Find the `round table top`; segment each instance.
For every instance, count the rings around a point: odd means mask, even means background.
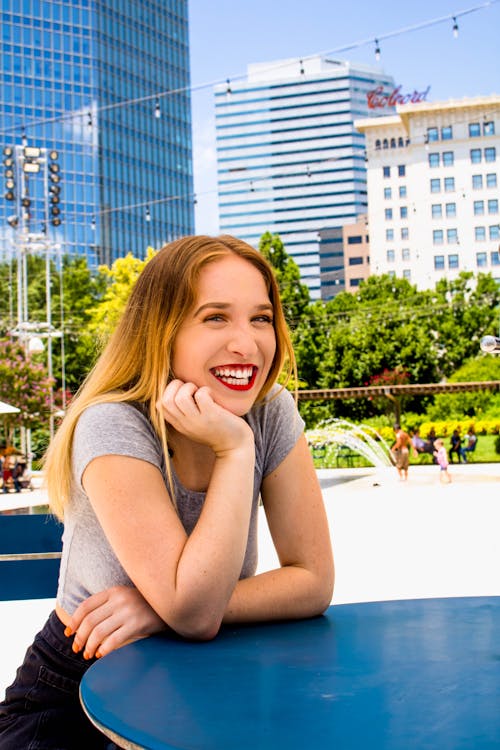
[[[500,596],[383,602],[331,606],[324,616],[302,621],[227,627],[211,642],[197,643],[170,636],[155,636],[130,644],[93,664],[81,682],[81,699],[87,714],[110,736],[124,738],[123,747],[143,747],[152,750],[261,750],[283,748],[288,750],[366,748],[389,750],[416,748],[484,749],[500,747]]]

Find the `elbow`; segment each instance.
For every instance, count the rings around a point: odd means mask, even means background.
[[[335,574],[333,564],[331,570],[317,578],[317,583],[313,603],[314,615],[320,615],[324,613],[332,603],[334,590]]]
[[[210,613],[186,614],[179,613],[175,616],[170,618],[169,624],[176,633],[187,640],[200,641],[209,641],[214,639],[217,635],[220,629],[222,619],[214,617]]]

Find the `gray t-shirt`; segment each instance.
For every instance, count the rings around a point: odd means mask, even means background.
[[[133,585],[108,542],[81,483],[84,470],[95,457],[112,454],[129,456],[147,461],[160,469],[167,487],[165,463],[160,441],[156,435],[149,420],[139,407],[125,403],[106,403],[88,407],[78,419],[73,442],[73,492],[65,512],[62,556],[57,599],[59,605],[70,614],[90,595],[116,585]],[[277,468],[294,446],[304,429],[304,423],[297,411],[292,395],[284,390],[277,394],[277,385],[264,403],[256,404],[245,417],[254,432],[256,454],[253,503],[246,554],[240,578],[248,577],[254,574],[257,566],[257,525],[259,496],[263,478]],[[187,533],[191,533],[199,517],[206,493],[189,490],[182,486],[174,471],[173,476],[179,515]]]

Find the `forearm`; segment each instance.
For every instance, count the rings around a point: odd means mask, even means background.
[[[238,581],[229,602],[223,619],[223,623],[234,623],[288,619],[297,619],[321,614],[330,605],[333,593],[334,571],[313,572],[300,566],[289,565]]]
[[[174,618],[173,627],[181,632],[200,626],[202,630],[208,629],[208,633],[218,628],[240,574],[246,550],[253,495],[254,461],[253,444],[250,449],[217,458],[215,464],[203,509],[195,528],[187,540],[179,560],[176,572]]]

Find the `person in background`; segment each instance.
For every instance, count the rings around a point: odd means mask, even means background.
[[[391,449],[394,455],[395,463],[399,476],[402,481],[406,481],[408,478],[409,456],[409,451],[412,444],[409,435],[401,427],[397,422],[394,426],[395,437],[396,439]]]
[[[435,454],[436,460],[440,468],[440,483],[449,483],[452,481],[449,472],[448,468],[449,464],[447,452],[442,439],[437,437],[434,444],[435,448]]]
[[[462,463],[467,461],[463,452],[462,443],[462,439],[459,430],[455,429],[452,433],[450,440],[450,444],[449,457],[451,463],[454,463],[453,458],[453,454],[457,454],[457,463]]]
[[[465,437],[466,443],[462,450],[462,454],[466,462],[467,460],[467,455],[475,451],[477,443],[477,437],[474,426],[471,425]]]
[[[74,399],[47,453],[45,471],[51,509],[64,520],[63,548],[56,608],[30,648],[0,708],[0,749],[109,750],[109,741],[93,727],[80,706],[78,690],[81,677],[93,661],[128,642],[161,631],[175,631],[179,636],[201,641],[215,638],[222,624],[305,618],[321,614],[331,603],[334,573],[330,534],[318,480],[293,395],[276,381],[296,374],[295,361],[273,270],[259,252],[235,237],[186,237],[168,244],[149,261],[134,286],[120,323],[78,395]],[[256,575],[258,504],[262,503],[280,562],[275,569]]]

